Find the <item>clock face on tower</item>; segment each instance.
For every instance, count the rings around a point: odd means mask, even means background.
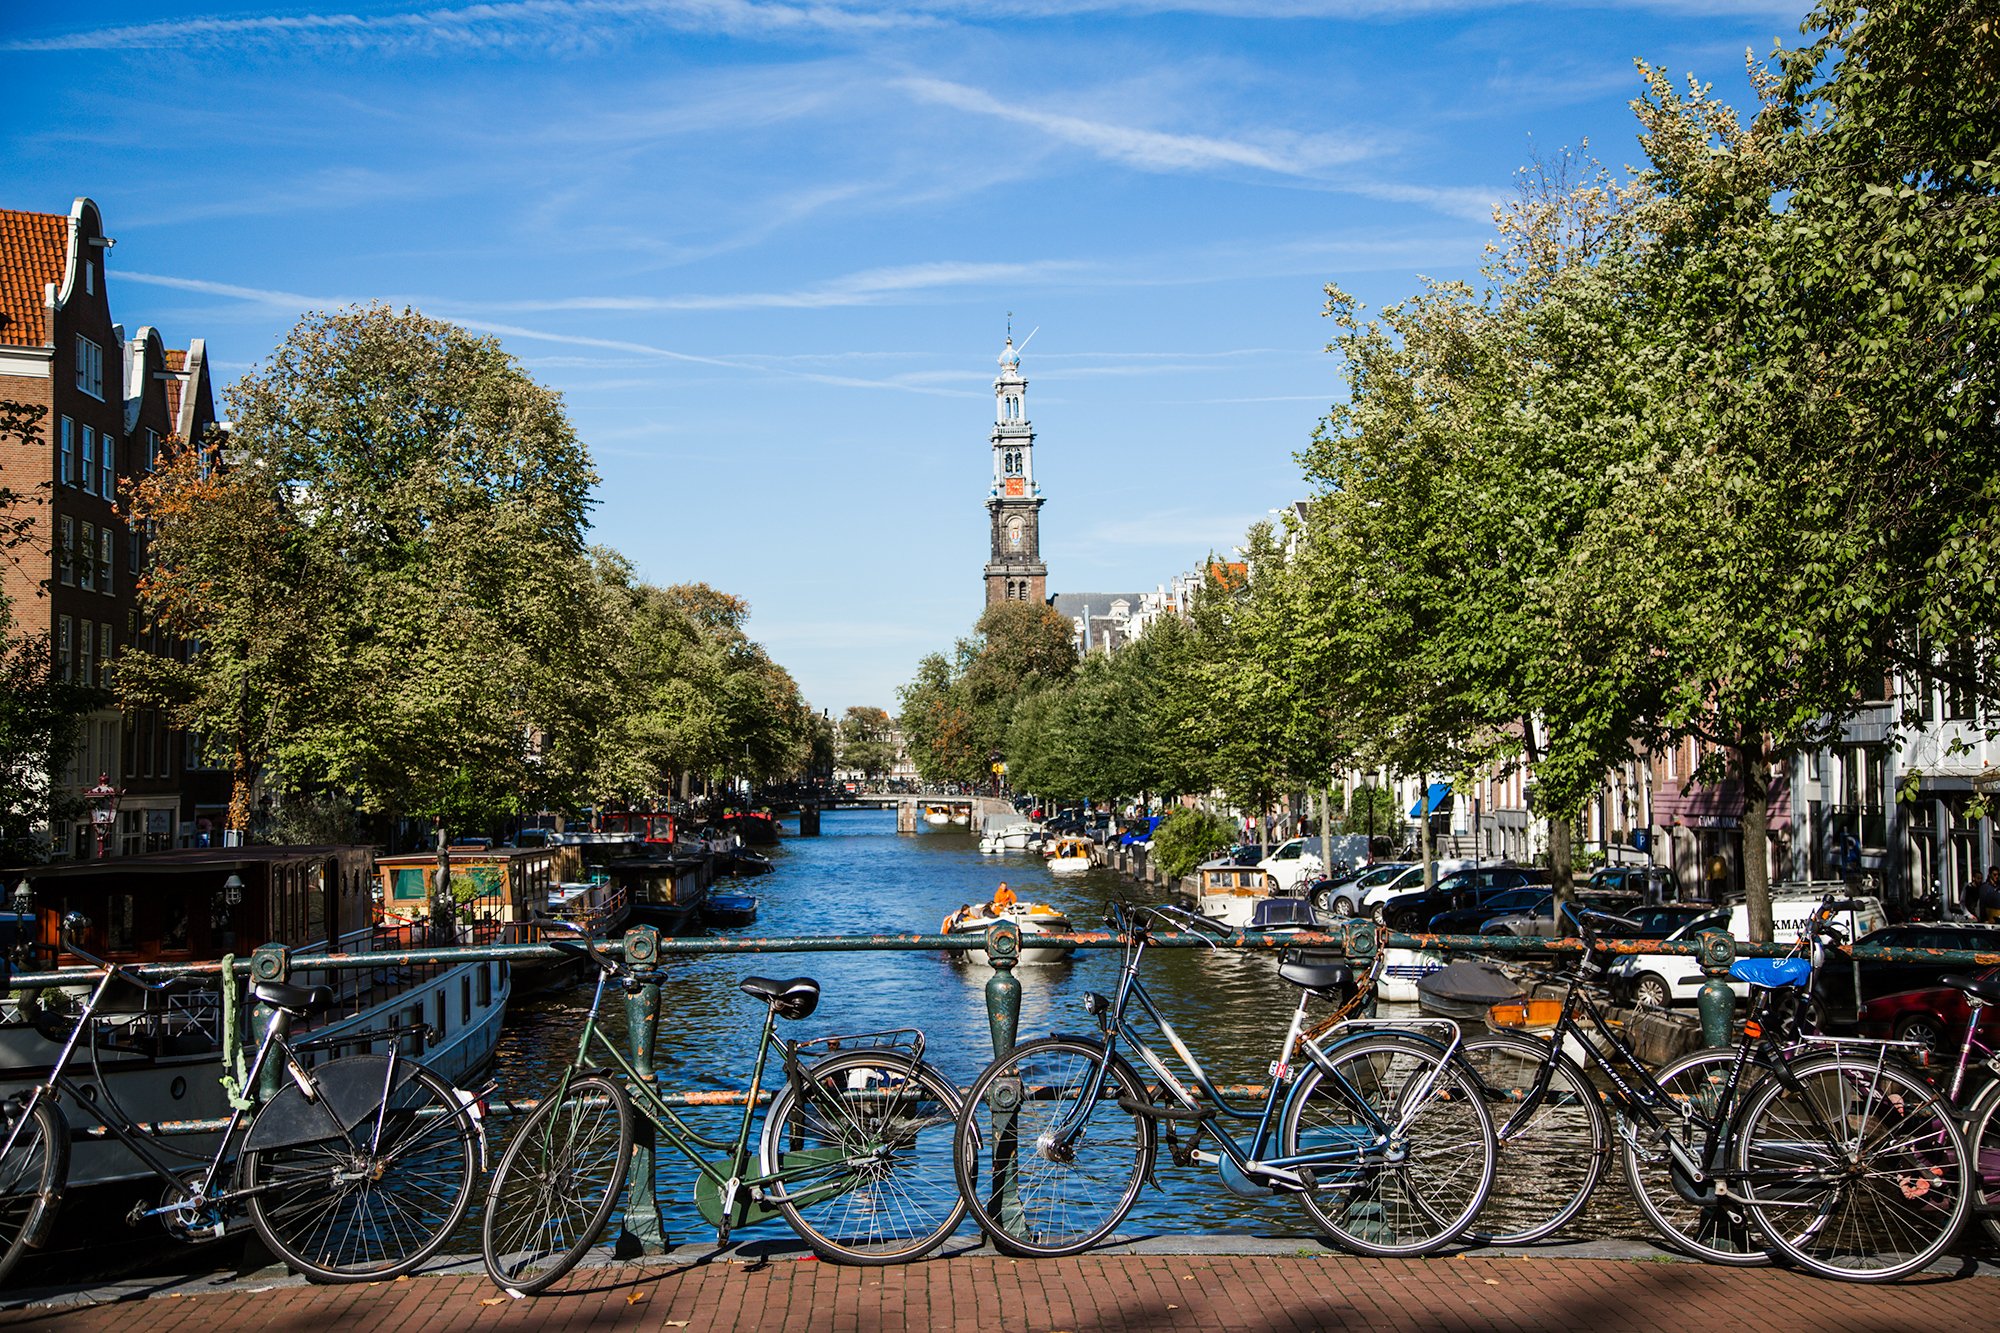
[[[1024,482],[1021,477],[1016,476],[1005,478],[1005,494],[1009,496],[1020,496],[1024,494]]]

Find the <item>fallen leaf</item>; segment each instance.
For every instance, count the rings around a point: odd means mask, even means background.
[[[508,1298],[504,1296],[500,1297],[482,1298],[479,1303],[484,1306],[491,1306],[500,1304],[505,1302]]]
[[[1484,1285],[1501,1285],[1497,1279],[1483,1279]]]
[[[1169,1310],[1174,1310],[1180,1308],[1177,1304],[1168,1303],[1166,1307]]]
[[[688,1326],[690,1321],[684,1320],[663,1320],[665,1326],[672,1327],[683,1328]]]
[[[643,1290],[635,1290],[628,1294],[627,1301],[628,1305],[636,1304],[646,1300],[650,1294]]]

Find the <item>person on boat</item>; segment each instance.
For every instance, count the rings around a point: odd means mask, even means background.
[[[993,907],[996,914],[1015,903],[1017,899],[1017,895],[1005,882],[1001,882],[997,888],[992,901]]]

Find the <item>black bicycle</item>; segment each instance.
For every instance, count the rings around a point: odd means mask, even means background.
[[[297,1271],[316,1282],[374,1281],[411,1272],[438,1250],[469,1206],[484,1135],[477,1102],[400,1052],[405,1037],[429,1038],[426,1025],[399,1025],[293,1043],[287,1036],[293,1021],[331,1006],[332,989],[253,981],[249,993],[274,1011],[245,1077],[250,1088],[276,1058],[287,1081],[253,1116],[237,1105],[207,1159],[171,1147],[156,1127],[139,1123],[119,1106],[97,1060],[100,1013],[115,983],[159,994],[202,984],[181,978],[153,984],[131,968],[94,957],[76,943],[88,920],[73,912],[63,920],[64,950],[104,971],[84,998],[45,1082],[0,1106],[0,1282],[26,1251],[45,1243],[67,1184],[71,1131],[63,1110],[65,1100],[122,1144],[165,1186],[159,1204],[134,1207],[128,1222],[156,1218],[175,1239],[192,1242],[221,1238],[238,1209],[246,1211],[263,1242]],[[386,1041],[387,1054],[352,1055],[311,1067],[301,1055],[331,1046]],[[88,1033],[93,1079],[88,1088],[69,1072]]]

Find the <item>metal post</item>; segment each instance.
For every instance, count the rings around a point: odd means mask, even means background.
[[[1018,961],[1020,929],[1013,921],[1002,920],[986,930],[986,953],[994,971],[985,988],[991,1038],[996,1059],[1014,1049],[1018,1030],[1021,984],[1013,974]],[[1015,1119],[1022,1095],[1018,1076],[995,1079],[989,1086],[989,1101],[993,1110],[992,1186],[1003,1223],[1011,1229],[1020,1223],[1016,1175],[1019,1145]]]
[[[291,972],[291,954],[288,947],[277,943],[268,943],[257,948],[252,954],[250,976],[252,982],[272,981],[288,983]],[[257,1089],[246,1094],[255,1096],[260,1103],[267,1102],[279,1092],[280,1069],[277,1062],[267,1062],[260,1075]],[[278,1021],[278,1010],[259,1001],[252,1011],[252,1040],[260,1045],[272,1022]],[[225,984],[233,984],[233,980],[225,980]]]
[[[665,1253],[668,1246],[655,1180],[655,1131],[648,1117],[635,1116],[634,1148],[627,1180],[622,1232],[616,1248],[620,1257]],[[635,1071],[650,1083],[655,1080],[655,1050],[661,1007],[661,986],[654,980],[626,993],[626,1011],[630,1052]],[[626,931],[624,959],[635,968],[654,969],[659,962],[659,932],[648,924]]]
[[[1702,932],[1699,938],[1701,947],[1700,964],[1706,979],[1699,990],[1697,998],[1705,1045],[1712,1048],[1728,1046],[1731,1042],[1735,995],[1725,979],[1736,957],[1733,938],[1723,931],[1711,930]]]
[[[1372,923],[1361,921],[1349,921],[1341,924],[1341,952],[1358,980],[1372,966],[1377,948],[1377,933]],[[1372,988],[1364,1001],[1363,1016],[1369,1018],[1376,1017],[1376,993]]]

